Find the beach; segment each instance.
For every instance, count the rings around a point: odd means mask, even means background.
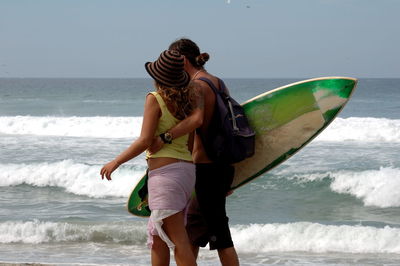
[[[0,265],[150,265],[150,253],[146,246],[146,219],[133,216],[126,211],[127,197],[146,169],[144,154],[121,166],[113,175],[113,181],[101,180],[99,172],[103,164],[112,159],[139,136],[145,95],[153,89],[151,79],[29,78],[0,78]],[[227,200],[227,209],[234,243],[242,265],[400,265],[400,195],[397,190],[400,185],[400,79],[376,79],[360,78],[355,93],[345,108],[329,127],[298,153],[274,169],[235,191]],[[235,99],[242,102],[268,90],[302,79],[227,79],[226,83]],[[217,253],[206,248],[200,250],[198,265],[219,265]]]

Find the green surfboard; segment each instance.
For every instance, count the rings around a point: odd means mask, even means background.
[[[350,98],[357,84],[357,79],[345,77],[322,77],[293,83],[261,94],[249,100],[242,104],[249,121],[256,134],[255,154],[250,158],[235,164],[235,174],[231,189],[236,189],[263,174],[269,171],[289,158],[306,145],[330,124],[343,108]],[[145,173],[133,190],[127,202],[128,211],[136,216],[146,217],[150,215],[147,200],[147,192],[142,189],[146,182],[147,175]]]

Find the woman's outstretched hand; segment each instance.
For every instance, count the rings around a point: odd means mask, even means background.
[[[104,176],[108,179],[106,180],[111,180],[111,175],[113,171],[119,167],[119,164],[114,160],[104,165],[100,172],[100,174],[102,178],[103,181],[104,177]]]

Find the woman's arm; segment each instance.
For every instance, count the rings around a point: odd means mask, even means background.
[[[119,155],[112,161],[103,166],[100,172],[102,179],[104,179],[104,175],[108,180],[111,180],[111,173],[116,169],[122,164],[132,159],[142,153],[151,145],[158,123],[161,111],[158,103],[155,97],[150,93],[146,98],[141,133],[138,139],[137,139],[124,151]]]

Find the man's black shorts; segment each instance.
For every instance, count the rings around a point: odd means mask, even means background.
[[[196,198],[192,200],[188,213],[187,229],[190,239],[194,245],[204,247],[209,243],[211,250],[216,249],[222,249],[234,246],[231,237],[228,222],[229,220],[227,216],[225,207],[226,203],[226,195],[229,190],[233,179],[234,171],[233,166],[229,165],[210,163],[205,164],[196,164]]]

